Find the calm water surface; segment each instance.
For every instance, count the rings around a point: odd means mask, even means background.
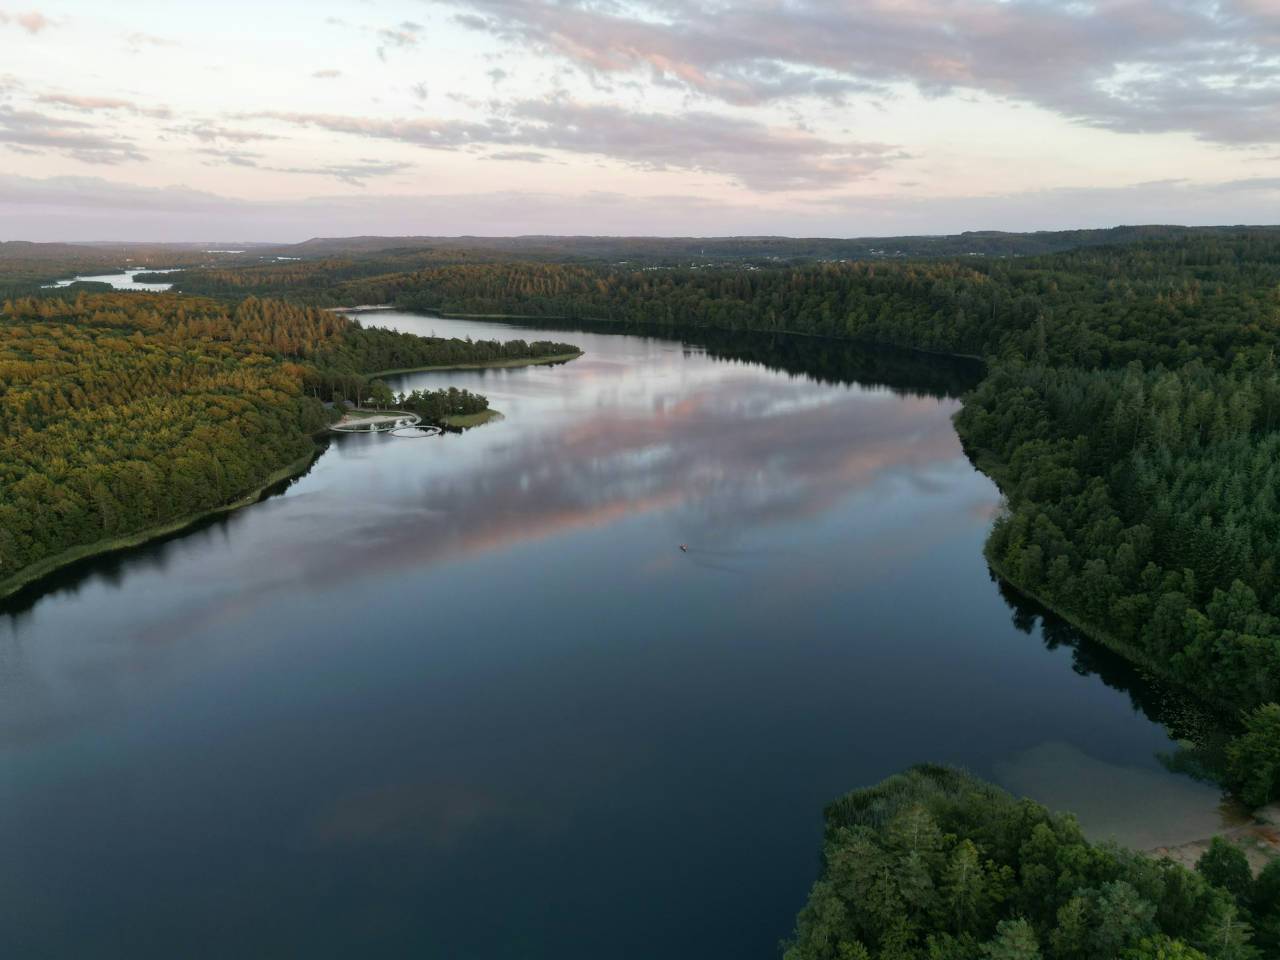
[[[848,347],[755,345],[741,356],[784,356],[791,372],[661,339],[380,314],[365,319],[428,334],[570,339],[588,352],[567,366],[401,376],[394,389],[464,386],[488,395],[505,420],[439,440],[338,435],[308,473],[277,496],[193,532],[80,568],[0,617],[0,956],[414,956],[452,958],[773,958],[817,872],[823,803],[920,760],[956,762],[1054,805],[1110,798],[1087,824],[1097,834],[1149,823],[1153,797],[1171,806],[1165,830],[1200,828],[1217,794],[1164,773],[1155,756],[1171,743],[1122,687],[1139,682],[1099,652],[1046,644],[1032,612],[1003,598],[980,554],[999,494],[964,458],[950,420],[959,402],[933,393],[955,378],[936,364],[853,357]]]
[[[122,290],[158,292],[168,291],[173,284],[167,283],[145,283],[135,281],[134,277],[140,273],[163,272],[171,268],[156,267],[134,268],[126,272],[102,275],[82,275],[50,284],[50,287],[64,287],[79,281],[108,283],[115,288]]]

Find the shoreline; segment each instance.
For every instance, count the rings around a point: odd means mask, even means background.
[[[1113,636],[1106,631],[1084,621],[1046,600],[1036,592],[1023,586],[1010,576],[1003,565],[989,555],[984,544],[983,555],[992,571],[1006,584],[1044,608],[1079,631],[1088,639],[1101,645],[1119,656],[1134,667],[1148,671],[1162,682],[1216,713],[1224,720],[1236,712],[1230,705],[1205,696],[1168,673],[1138,650]],[[994,479],[979,467],[980,471],[995,483]]]
[[[324,451],[318,443],[311,453],[275,471],[259,486],[231,502],[161,524],[124,534],[69,548],[56,555],[45,558],[0,582],[0,602],[5,600],[65,567],[80,561],[143,545],[147,542],[180,532],[202,521],[223,513],[228,513],[257,503],[271,487],[304,473]]]
[[[1250,822],[1225,827],[1211,836],[1175,844],[1162,844],[1141,852],[1154,858],[1167,857],[1189,869],[1193,869],[1197,861],[1209,848],[1214,836],[1220,836],[1244,852],[1252,874],[1255,878],[1267,864],[1280,857],[1280,803],[1272,803],[1251,812]]]
[[[370,378],[378,378],[413,373],[458,370],[475,370],[507,368],[568,362],[584,355],[584,351],[580,350],[571,354],[560,354],[542,357],[520,358],[487,362],[448,364],[383,370],[364,375]]]
[[[487,409],[478,413],[453,415],[443,418],[444,426],[465,429],[506,418],[501,412],[488,407]]]
[[[233,501],[193,514],[124,534],[72,547],[37,562],[0,581],[0,604],[58,571],[80,561],[140,546],[150,541],[178,533],[204,520],[257,503],[269,488],[304,473],[325,450],[317,442],[312,452],[273,472],[260,485]],[[564,362],[583,356],[583,350],[572,354],[472,364],[441,365],[382,371],[364,375],[371,378],[417,372],[516,367]],[[458,424],[464,429],[495,418],[486,416],[475,423]],[[333,433],[326,424],[312,439]]]
[[[837,336],[826,334],[798,331],[782,328],[762,330],[746,327],[742,332],[755,335],[767,335],[778,334],[809,339],[824,339],[866,346],[883,347],[927,355],[989,364],[989,358],[981,355],[942,350],[937,350],[863,337]],[[569,323],[579,322],[604,325],[624,324],[628,322],[605,318],[559,315],[541,315],[537,316],[497,313],[488,314],[405,308],[405,312],[422,313],[447,319],[517,321],[520,325],[537,326],[537,321],[561,321]],[[731,333],[739,331],[720,326],[667,328],[659,323],[641,324],[665,331],[672,339],[689,340],[696,339],[685,335],[686,331],[713,330]],[[393,305],[370,309],[397,309]]]
[[[1201,855],[1208,850],[1214,836],[1220,836],[1244,850],[1254,877],[1272,860],[1280,859],[1280,803],[1273,803],[1256,808],[1241,807],[1248,810],[1248,822],[1228,824],[1206,836],[1188,840],[1179,840],[1154,843],[1139,851],[1153,858],[1168,857],[1191,870]],[[1229,707],[1196,693],[1193,689],[1166,674],[1159,666],[1100,628],[1087,624],[1050,603],[1033,591],[1022,586],[1008,576],[1003,566],[988,555],[984,545],[983,554],[992,572],[1004,583],[1072,626],[1088,639],[1110,650],[1138,669],[1148,671],[1175,690],[1217,714],[1224,720]],[[1209,781],[1222,792],[1223,799],[1239,800],[1219,783]]]

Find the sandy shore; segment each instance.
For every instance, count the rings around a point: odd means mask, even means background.
[[[1243,850],[1255,876],[1272,860],[1280,857],[1280,804],[1272,804],[1253,812],[1253,819],[1247,824],[1225,828],[1216,832]],[[1167,856],[1190,869],[1209,848],[1212,836],[1171,846],[1159,846],[1144,852],[1156,857]]]
[[[1055,810],[1073,812],[1086,836],[1093,842],[1112,840],[1123,846],[1156,857],[1167,856],[1191,868],[1216,834],[1226,837],[1244,850],[1255,873],[1280,853],[1280,803],[1253,812],[1226,798],[1218,788],[1148,767],[1117,764],[1090,755],[1070,744],[1051,740],[1020,752],[996,765],[997,783],[1015,795],[1025,795]]]

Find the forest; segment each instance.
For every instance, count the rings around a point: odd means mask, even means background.
[[[988,559],[1001,575],[1110,647],[1217,708],[1236,735],[1229,747],[1204,754],[1201,770],[1259,805],[1280,793],[1280,609],[1276,499],[1280,467],[1280,389],[1274,355],[1280,336],[1280,238],[1270,233],[1219,233],[999,260],[949,259],[893,263],[859,262],[761,270],[626,269],[543,263],[455,264],[343,283],[329,294],[349,302],[380,302],[457,314],[500,314],[684,331],[799,333],[985,359],[987,375],[966,400],[956,426],[972,458],[1000,484],[1009,506],[987,542]]]
[[[221,257],[192,249],[189,245],[36,243],[16,241],[0,241],[0,300],[32,295],[41,295],[43,286],[78,275],[115,273],[127,268],[158,267],[193,267],[210,264]]]
[[[842,238],[803,238],[774,236],[696,237],[526,236],[509,237],[441,236],[314,238],[301,243],[246,251],[242,257],[219,258],[227,267],[253,265],[260,281],[275,267],[303,263],[303,274],[295,273],[293,283],[306,273],[306,266],[314,264],[335,279],[334,268],[353,270],[346,278],[417,269],[432,265],[529,261],[560,264],[654,266],[668,267],[713,266],[734,269],[745,266],[799,265],[846,260],[893,261],[909,258],[1033,256],[1091,246],[1124,244],[1161,239],[1223,236],[1239,232],[1231,227],[1191,227],[1153,224],[1079,230],[1026,232],[972,231],[948,235]],[[185,292],[209,292],[201,286],[208,279],[199,268],[176,276]],[[323,284],[305,279],[304,284],[318,290]],[[1253,229],[1280,233],[1280,226]]]
[[[37,316],[63,324],[46,345],[24,344],[4,362],[37,363],[43,350],[91,350],[140,334],[145,342],[171,321],[177,342],[120,363],[192,363],[179,347],[195,336],[197,351],[216,341],[241,378],[252,347],[297,378],[298,397],[362,399],[370,375],[414,368],[573,354],[571,345],[429,340],[350,323],[298,302],[389,303],[413,309],[565,320],[713,337],[723,355],[752,355],[750,331],[782,342],[791,333],[983,359],[986,374],[967,395],[955,425],[972,458],[1001,485],[1008,506],[986,543],[987,558],[1002,577],[1143,668],[1183,687],[1221,713],[1233,736],[1222,748],[1202,754],[1199,769],[1257,805],[1280,796],[1280,572],[1277,568],[1280,389],[1274,354],[1280,335],[1280,236],[1271,231],[1125,229],[1128,242],[1032,256],[825,263],[770,268],[694,269],[490,260],[501,243],[471,244],[459,256],[421,241],[390,255],[378,244],[337,257],[214,266],[181,274],[179,280],[239,303],[234,309],[190,294],[146,301],[164,320],[96,320],[81,330],[60,299],[18,299],[6,312],[6,345]],[[31,367],[32,385],[13,372],[5,373],[6,439],[89,384],[67,384],[48,369]],[[59,460],[26,444],[5,458],[5,481],[31,483],[10,464]],[[94,523],[106,534],[121,525],[102,517],[133,514],[102,495],[112,483],[99,482]],[[205,462],[215,495],[247,486],[253,471],[221,476]],[[366,276],[399,258],[434,260],[420,269]],[[86,526],[83,510],[62,510],[50,530]],[[79,299],[101,317],[111,297]],[[294,304],[258,298],[264,288]],[[829,359],[840,352],[830,347],[808,352]]]
[[[1117,847],[1089,843],[1071,815],[1056,815],[1028,799],[1019,799],[954,768],[924,765],[852,793],[827,806],[822,867],[785,949],[784,960],[1204,960],[1262,960],[1280,952],[1280,860],[1273,860],[1255,879],[1240,848],[1217,837],[1192,871],[1164,857],[1158,860]]]
[[[6,302],[0,315],[0,594],[8,593],[80,550],[102,546],[232,503],[309,461],[318,449],[314,438],[334,414],[321,402],[333,398],[361,401],[370,393],[369,374],[391,368],[490,362],[578,352],[572,345],[426,338],[363,326],[339,314],[291,304],[247,298],[233,307],[219,301],[171,294],[80,294],[69,300],[48,296]],[[444,391],[407,397],[408,405],[430,419],[473,410],[483,399]]]
[[[449,417],[480,413],[488,409],[488,399],[482,395],[454,387],[444,388],[433,391],[421,391],[416,389],[407,394],[402,393],[393,398],[384,383],[381,387],[386,390],[390,406],[411,411],[419,415],[425,423],[440,425],[446,424]],[[375,381],[372,387],[376,391],[381,381]]]
[[[615,269],[687,269],[737,271],[856,261],[877,262],[960,257],[967,262],[1039,255],[1101,245],[1129,244],[1176,238],[1216,238],[1236,234],[1234,228],[1139,225],[1103,229],[1035,232],[973,231],[952,235],[848,238],[844,239],[765,236],[702,238],[555,236],[493,237],[379,237],[317,238],[293,245],[256,245],[241,251],[199,251],[188,246],[109,247],[104,245],[0,244],[0,278],[8,273],[16,283],[7,285],[0,279],[0,296],[32,294],[31,281],[38,277],[42,283],[80,273],[117,270],[128,254],[131,265],[179,268],[140,275],[140,282],[173,283],[175,290],[196,295],[238,298],[249,296],[296,299],[322,306],[352,306],[381,299],[351,299],[362,286],[339,287],[345,283],[446,266],[509,264],[519,262]],[[24,272],[6,269],[6,246],[12,248],[10,268],[22,257],[35,269]],[[1280,235],[1280,227],[1252,228]]]
[[[955,426],[971,458],[998,483],[1007,503],[985,543],[987,559],[1000,577],[1139,669],[1199,699],[1223,731],[1177,759],[1192,772],[1222,782],[1252,806],[1280,800],[1280,369],[1280,235],[1224,230],[1128,236],[1125,244],[1005,257],[872,258],[841,262],[699,268],[503,258],[491,248],[329,251],[306,261],[191,266],[173,276],[183,294],[135,294],[40,290],[9,298],[0,314],[0,595],[69,555],[234,502],[315,456],[317,435],[335,414],[323,401],[401,406],[433,421],[488,405],[479,395],[446,390],[396,396],[380,377],[406,369],[553,359],[578,354],[570,343],[424,339],[360,324],[317,305],[385,302],[412,309],[564,320],[609,330],[687,335],[715,354],[842,382],[866,369],[898,389],[965,398]],[[1280,955],[1280,860],[1253,879],[1238,849],[1217,841],[1194,870],[1086,840],[1075,822],[946,767],[918,767],[829,806],[821,871],[786,949],[787,960],[965,960],[971,958],[1254,960]],[[876,345],[952,356],[924,382],[900,355]],[[15,253],[7,276],[20,291],[47,274]]]

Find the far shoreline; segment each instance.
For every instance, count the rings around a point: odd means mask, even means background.
[[[365,375],[371,378],[378,378],[413,373],[458,370],[479,370],[497,368],[513,368],[534,365],[542,365],[568,362],[584,355],[584,351],[579,350],[573,353],[538,357],[516,358],[483,362],[437,365],[392,369],[373,372]]]

